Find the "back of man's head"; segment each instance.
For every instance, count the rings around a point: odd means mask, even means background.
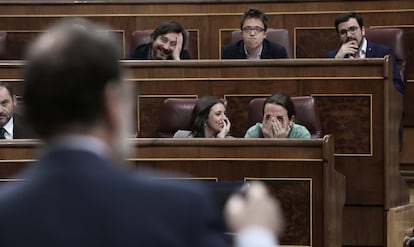
[[[61,130],[75,126],[90,126],[98,121],[103,109],[103,95],[105,87],[108,83],[119,83],[121,75],[120,67],[118,61],[121,57],[120,48],[116,39],[107,31],[82,19],[64,20],[58,23],[43,34],[32,44],[27,54],[28,63],[26,67],[25,76],[24,108],[27,119],[39,136],[46,139],[51,137]]]

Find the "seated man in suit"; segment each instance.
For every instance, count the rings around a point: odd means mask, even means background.
[[[15,112],[15,108],[17,104],[17,100],[12,88],[7,82],[0,82],[0,139],[22,139],[31,137],[30,132],[24,121],[23,117]]]
[[[255,9],[249,9],[243,14],[240,25],[242,40],[236,42],[225,47],[222,52],[222,59],[266,59],[287,58],[287,53],[285,48],[278,44],[270,42],[266,39],[266,35],[268,23],[268,18],[261,10]]]
[[[393,84],[395,89],[401,93],[405,93],[405,85],[401,78],[399,71],[396,64],[394,51],[389,47],[374,43],[366,39],[362,15],[355,13],[345,13],[337,16],[335,20],[335,27],[341,43],[340,48],[333,50],[328,53],[328,57],[335,58],[381,58],[387,55],[391,55],[393,60],[393,75],[394,79]]]
[[[2,185],[0,191],[0,246],[24,247],[29,246],[125,247],[135,246],[158,247],[225,247],[223,233],[216,229],[217,215],[204,188],[196,183],[177,182],[155,179],[149,176],[124,171],[120,165],[129,151],[127,136],[133,121],[130,113],[133,106],[136,91],[122,77],[123,73],[118,60],[121,56],[118,40],[110,33],[82,19],[64,20],[41,35],[29,49],[25,74],[24,111],[35,132],[41,137],[45,144],[38,160],[24,175],[24,180]],[[272,232],[278,229],[279,221],[277,203],[260,184],[253,184],[244,197],[235,195],[230,198],[230,203],[226,210],[229,224],[233,230],[240,233],[237,238],[246,246],[253,246],[270,247],[276,243]]]
[[[190,59],[190,55],[188,51],[184,49],[185,45],[187,41],[187,38],[184,32],[184,29],[179,23],[172,21],[162,23],[155,29],[151,35],[151,41],[150,43],[138,46],[128,57],[128,59],[147,60],[171,60]]]

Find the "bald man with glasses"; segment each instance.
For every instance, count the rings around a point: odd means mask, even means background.
[[[267,34],[268,18],[261,10],[255,9],[249,9],[243,14],[240,25],[242,40],[236,42],[225,47],[222,52],[222,59],[268,59],[287,58],[287,52],[284,47],[276,43],[271,42],[266,39]]]

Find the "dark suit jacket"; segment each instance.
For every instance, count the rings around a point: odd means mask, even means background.
[[[405,83],[402,81],[399,69],[397,68],[395,57],[396,57],[394,52],[390,47],[382,45],[367,41],[367,45],[366,56],[368,58],[382,58],[387,55],[391,55],[392,56],[393,66],[393,87],[401,93],[405,93]],[[334,58],[337,53],[339,49],[340,48],[333,50],[328,53],[328,57],[333,58]]]
[[[286,49],[282,46],[278,44],[274,43],[271,42],[264,38],[263,43],[263,47],[261,55],[261,59],[268,59],[287,58],[287,54]],[[241,40],[237,42],[227,46],[223,49],[221,58],[224,59],[246,59],[246,56],[244,48],[244,42],[245,41]]]
[[[121,247],[125,246],[162,247],[208,247],[225,245],[221,232],[215,230],[215,214],[202,187],[192,184],[180,184],[152,179],[123,171],[110,162],[88,151],[60,149],[47,152],[27,172],[25,180],[0,187],[0,246],[15,247],[39,246],[82,247],[99,247],[106,246]]]
[[[13,117],[13,139],[20,139],[33,138],[35,137],[33,133],[29,128],[22,117],[20,115],[16,114],[14,114]]]
[[[137,47],[127,58],[127,59],[146,60],[151,60],[149,57],[149,53],[151,49],[151,43],[147,43],[149,44],[144,44]],[[190,53],[187,50],[183,49],[182,50],[180,54],[180,59],[191,59]]]

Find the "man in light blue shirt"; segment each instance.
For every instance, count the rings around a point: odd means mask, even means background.
[[[257,123],[253,126],[248,129],[245,135],[245,138],[311,138],[310,132],[304,126],[294,123],[295,113],[295,109],[292,101],[288,95],[281,93],[277,93],[267,98],[264,103],[263,114],[263,118],[262,123]]]

